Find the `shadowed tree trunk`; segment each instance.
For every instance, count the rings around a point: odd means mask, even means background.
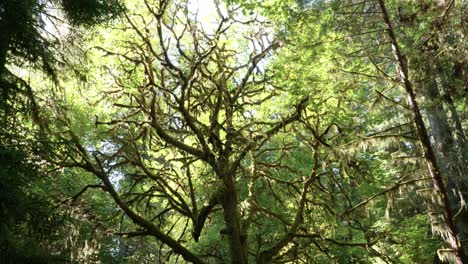
[[[463,202],[468,200],[466,194],[468,190],[467,186],[468,182],[466,178],[468,176],[466,172],[467,166],[462,153],[465,148],[463,145],[463,138],[458,138],[458,141],[454,138],[456,127],[454,129],[450,126],[447,112],[444,108],[444,98],[441,94],[435,77],[435,73],[429,69],[421,69],[425,74],[425,79],[421,90],[425,96],[427,116],[429,121],[432,140],[437,159],[439,163],[447,185],[447,189],[450,206],[454,213],[454,220],[462,245],[468,234],[468,217],[467,210]],[[457,114],[456,109],[452,106],[451,113],[452,117],[452,121],[457,127]],[[464,245],[466,255],[466,245]]]

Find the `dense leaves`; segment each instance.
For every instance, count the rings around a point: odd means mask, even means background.
[[[0,28],[8,37],[3,47],[1,115],[4,131],[0,135],[2,151],[2,225],[1,247],[7,261],[103,263],[421,263],[466,261],[467,212],[466,203],[466,100],[465,15],[459,2],[363,1],[195,1],[136,0],[120,1],[62,1],[2,2]],[[66,26],[94,25],[93,29],[68,30],[56,23],[62,19]],[[24,248],[31,238],[37,241],[38,248]],[[50,35],[51,25],[58,36]]]

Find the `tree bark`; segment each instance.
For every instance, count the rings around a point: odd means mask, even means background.
[[[223,208],[225,227],[224,232],[228,239],[229,246],[229,250],[232,264],[248,264],[247,238],[245,233],[244,235],[241,227],[239,211],[238,210],[238,196],[235,184],[234,175],[228,174],[223,175],[224,187],[225,189],[222,198],[221,204]]]
[[[447,188],[449,204],[453,211],[458,213],[454,216],[454,223],[459,232],[459,238],[462,242],[468,233],[468,217],[467,212],[460,200],[467,200],[464,194],[467,191],[464,170],[466,170],[466,164],[464,165],[463,157],[459,155],[458,149],[463,146],[457,146],[452,130],[448,122],[448,118],[443,106],[442,98],[432,71],[426,70],[426,80],[423,82],[424,86],[422,90],[425,95],[427,108],[427,115],[432,133],[433,143],[437,159],[439,163],[447,184]]]

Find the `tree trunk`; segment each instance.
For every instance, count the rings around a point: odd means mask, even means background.
[[[223,232],[227,237],[229,245],[229,251],[232,264],[248,264],[248,256],[246,236],[241,228],[240,215],[238,209],[238,201],[237,192],[235,184],[235,176],[230,173],[227,173],[222,176],[225,190],[223,192],[221,204],[223,209],[225,226]],[[230,166],[222,166],[226,169]]]
[[[453,129],[450,127],[447,114],[443,106],[443,98],[440,93],[434,74],[430,69],[426,70],[422,69],[426,77],[423,83],[422,91],[426,99],[427,115],[432,133],[433,144],[437,159],[447,184],[447,188],[449,204],[453,212],[456,212],[454,222],[458,231],[459,238],[463,245],[463,240],[467,239],[468,231],[468,214],[466,208],[463,208],[462,200],[467,201],[466,194],[468,190],[466,177],[468,176],[466,173],[467,168],[463,156],[459,155],[463,152],[464,146],[460,145],[460,139],[458,144],[454,137]],[[455,113],[457,117],[456,109],[452,109],[452,117]],[[467,249],[465,244],[465,255],[468,255]]]

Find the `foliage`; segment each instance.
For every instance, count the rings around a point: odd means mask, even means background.
[[[431,4],[427,2],[395,1],[208,1],[212,11],[197,9],[195,1],[125,1],[125,6],[103,1],[32,2],[30,8],[14,1],[7,6],[18,5],[29,20],[31,36],[15,35],[9,40],[8,66],[2,74],[2,85],[15,92],[2,91],[2,116],[6,133],[2,133],[6,173],[1,182],[15,200],[24,205],[26,218],[20,217],[16,207],[8,207],[1,216],[6,222],[3,240],[13,252],[21,252],[28,241],[24,233],[34,231],[35,221],[54,226],[55,231],[38,238],[38,249],[21,255],[41,258],[60,257],[70,262],[103,263],[176,263],[182,261],[197,263],[432,263],[436,259],[461,261],[463,250],[458,240],[466,236],[466,177],[465,100],[462,95],[465,91],[463,14],[458,3]],[[81,51],[56,52],[38,15],[47,11],[48,5],[60,6],[70,25],[92,25],[111,20],[80,35]],[[40,61],[45,69],[27,68],[28,63]],[[28,49],[22,41],[27,38],[34,40]],[[41,176],[31,182],[25,180],[36,173]]]
[[[40,185],[39,177],[40,172],[36,165],[27,160],[27,156],[21,151],[12,147],[6,147],[2,146],[0,149],[0,202],[1,209],[0,218],[1,222],[0,251],[0,260],[4,263],[46,263],[59,262],[59,259],[51,255],[47,250],[38,243],[43,235],[50,229],[52,224],[49,220],[47,198],[42,196],[37,191],[38,185]]]

